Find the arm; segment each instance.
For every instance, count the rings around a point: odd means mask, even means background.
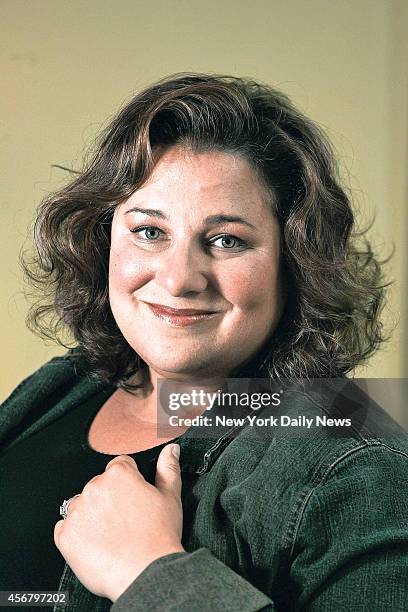
[[[185,612],[199,608],[204,611],[271,612],[278,609],[307,610],[311,612],[326,612],[330,610],[349,610],[367,612],[386,610],[405,610],[408,597],[408,532],[406,514],[408,494],[408,456],[379,445],[360,449],[338,462],[324,481],[311,491],[304,504],[299,508],[293,540],[291,563],[288,569],[287,604],[275,608],[271,599],[214,557],[209,550],[201,548],[191,553],[178,553],[165,556],[151,563],[116,601],[111,608],[111,612],[133,612],[170,610]]]
[[[406,610],[408,598],[408,539],[407,516],[408,484],[408,456],[398,451],[394,451],[382,445],[372,445],[350,454],[334,467],[325,482],[316,487],[303,507],[294,540],[291,570],[291,579],[297,587],[295,609],[319,612],[330,610],[375,611],[390,610]]]
[[[106,600],[98,600],[98,605],[105,606],[107,598],[114,602],[113,611],[164,610],[191,611],[199,606],[201,610],[242,610],[253,611],[264,610],[271,600],[203,548],[187,554],[181,543],[182,526],[181,481],[178,461],[173,451],[174,445],[166,445],[158,457],[155,486],[145,481],[132,457],[124,455],[114,457],[107,465],[104,473],[94,476],[85,486],[82,492],[71,500],[66,518],[57,522],[54,529],[55,543],[72,570],[67,573],[66,584],[75,575],[72,586],[72,606],[81,605],[93,594]],[[83,586],[89,593],[84,595]]]
[[[145,611],[188,612],[198,609],[202,612],[234,611],[239,612],[273,612],[275,609],[271,600],[248,582],[213,556],[208,549],[201,548],[191,553],[176,553],[164,556],[150,564],[120,597],[116,601],[111,608],[111,612],[147,612]]]

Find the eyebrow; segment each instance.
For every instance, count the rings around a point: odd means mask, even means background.
[[[257,229],[253,224],[241,217],[235,215],[217,214],[215,215],[211,215],[205,218],[204,222],[208,226],[231,222],[239,223],[247,226],[253,229]],[[137,207],[133,207],[129,209],[123,214],[136,213],[140,213],[158,218],[165,220],[169,220],[167,216],[161,211],[156,209],[141,208]]]

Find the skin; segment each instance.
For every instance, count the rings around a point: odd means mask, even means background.
[[[149,180],[115,211],[112,224],[109,272],[109,289],[111,309],[123,336],[149,366],[150,385],[137,397],[118,391],[132,418],[153,422],[157,416],[157,378],[194,385],[195,380],[208,381],[208,388],[254,355],[277,326],[282,310],[279,225],[272,212],[269,195],[254,170],[245,159],[221,152],[194,153],[176,145],[164,151],[159,159]],[[71,502],[67,519],[56,524],[54,534],[56,545],[80,580],[91,591],[114,601],[152,561],[166,554],[184,550],[181,542],[182,528],[181,481],[178,460],[171,452],[173,445],[169,444],[161,452],[158,462],[155,487],[145,481],[132,458],[127,455],[117,456],[108,464],[104,473],[91,479],[81,494]],[[192,308],[217,312],[213,318],[187,327],[171,325],[157,317],[145,303],[155,303],[174,308]],[[209,223],[208,218],[220,215],[239,217],[242,222],[226,220]]]

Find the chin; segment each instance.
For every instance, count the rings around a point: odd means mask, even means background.
[[[207,358],[197,359],[196,355],[193,361],[190,357],[190,359],[154,359],[147,357],[143,359],[149,366],[153,370],[157,373],[159,377],[178,376],[195,376],[199,377],[203,376],[210,377],[223,375],[224,369],[221,364],[218,365],[214,358],[211,359]]]
[[[199,376],[207,373],[213,375],[215,369],[208,364],[203,363],[203,364],[195,362],[193,363],[177,363],[167,362],[165,363],[153,363],[149,366],[160,376],[174,375],[187,376]]]

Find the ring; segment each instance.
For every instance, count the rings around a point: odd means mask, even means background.
[[[60,506],[60,510],[59,512],[62,517],[63,517],[64,521],[67,517],[69,505],[72,500],[79,496],[79,494],[77,494],[67,500],[64,500],[62,506]]]

